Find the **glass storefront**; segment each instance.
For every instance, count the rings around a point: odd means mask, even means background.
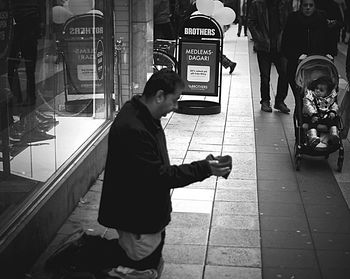
[[[112,33],[113,26],[108,24],[111,11],[105,12],[108,0],[0,0],[0,237],[2,228],[28,200],[30,196],[41,190],[50,177],[57,173],[62,165],[75,155],[78,150],[107,122],[111,120],[112,92],[105,89],[109,86],[113,88],[113,76],[106,70],[112,70],[114,66],[113,51],[107,51],[113,44],[106,45],[106,39],[110,43],[112,39],[104,35],[107,31]]]

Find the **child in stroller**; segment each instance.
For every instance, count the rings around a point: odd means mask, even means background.
[[[331,78],[327,76],[323,76],[311,82],[305,92],[303,99],[303,107],[304,121],[303,128],[307,130],[307,135],[308,143],[311,148],[327,147],[328,144],[333,144],[335,145],[339,143],[339,127],[338,129],[339,118],[338,113],[339,107],[337,103],[337,92]],[[324,136],[322,142],[319,136],[321,132],[328,133],[328,136]]]
[[[295,82],[298,89],[295,97],[296,105],[293,117],[296,140],[294,149],[295,153],[295,164],[296,170],[300,170],[301,160],[303,154],[311,156],[323,156],[326,160],[332,152],[339,151],[337,166],[337,170],[341,173],[344,159],[344,149],[340,134],[343,130],[343,126],[341,118],[338,114],[338,104],[337,106],[338,93],[339,75],[336,67],[333,62],[329,57],[317,55],[310,55],[301,61],[298,65],[295,77]]]

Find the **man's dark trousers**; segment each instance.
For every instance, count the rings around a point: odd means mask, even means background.
[[[260,81],[261,103],[265,101],[271,101],[270,94],[270,78],[272,62],[275,66],[278,74],[277,93],[275,99],[275,104],[279,103],[284,102],[288,92],[288,82],[286,70],[287,60],[281,54],[276,51],[267,52],[263,51],[257,51],[257,56],[260,73]]]

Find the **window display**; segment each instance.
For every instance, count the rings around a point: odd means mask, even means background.
[[[103,124],[107,121],[106,99],[111,98],[111,93],[104,92],[104,83],[109,82],[105,77],[105,63],[111,63],[113,69],[113,57],[106,59],[104,52],[104,23],[103,0],[53,0],[0,0],[0,141],[0,226],[30,195],[41,187],[93,134]]]

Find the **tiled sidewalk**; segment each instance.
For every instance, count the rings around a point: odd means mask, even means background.
[[[186,115],[174,113],[163,119],[171,162],[177,164],[205,158],[209,153],[231,155],[233,159],[233,168],[228,180],[212,177],[200,183],[196,183],[184,188],[174,190],[172,196],[173,205],[172,222],[168,227],[164,251],[165,267],[161,279],[256,279],[291,278],[300,279],[350,278],[341,276],[349,273],[350,237],[350,221],[343,218],[349,214],[348,206],[350,198],[350,145],[348,140],[344,140],[345,158],[342,174],[334,172],[337,153],[332,154],[328,160],[303,159],[300,173],[295,171],[293,163],[294,130],[292,116],[276,112],[264,113],[260,111],[259,96],[259,74],[255,55],[250,48],[247,37],[236,38],[237,26],[233,26],[226,33],[224,41],[224,53],[238,64],[232,76],[224,68],[222,83],[221,113],[213,115]],[[65,235],[81,227],[94,233],[114,237],[114,232],[96,224],[103,175],[102,174],[60,230],[52,243],[33,268],[33,279],[50,278],[43,272],[42,264],[49,253]],[[274,95],[276,73],[273,69],[270,94]],[[290,93],[286,101],[289,107],[294,107],[293,97]]]

